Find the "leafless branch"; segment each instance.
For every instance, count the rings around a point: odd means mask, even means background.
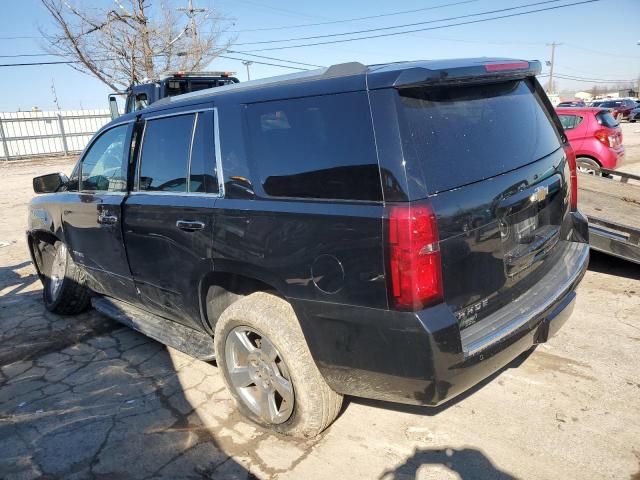
[[[45,47],[49,52],[73,61],[72,68],[94,76],[115,91],[125,88],[132,83],[138,83],[145,78],[153,79],[172,71],[181,70],[195,70],[204,68],[231,46],[235,39],[226,33],[231,24],[230,20],[222,18],[217,12],[211,11],[197,17],[193,29],[189,19],[179,14],[165,3],[160,3],[154,8],[149,0],[114,0],[113,8],[89,8],[78,0],[40,0],[52,19],[52,27],[40,30],[45,42]]]

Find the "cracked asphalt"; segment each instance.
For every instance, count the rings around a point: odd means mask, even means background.
[[[70,171],[73,161],[62,159],[0,165],[0,479],[143,479],[148,478],[301,479],[516,479],[640,479],[640,267],[601,255],[593,255],[591,267],[581,285],[575,312],[557,336],[450,404],[436,410],[348,398],[342,414],[328,431],[314,440],[301,441],[275,435],[256,427],[237,414],[215,365],[195,360],[110,320],[92,310],[71,318],[47,313],[42,304],[40,284],[31,265],[24,239],[26,205],[31,195],[31,177],[45,172]]]

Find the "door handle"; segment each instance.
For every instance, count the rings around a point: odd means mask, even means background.
[[[200,221],[196,221],[178,220],[176,223],[176,227],[182,230],[186,231],[191,232],[199,230],[203,230],[205,227],[205,223]]]
[[[109,215],[105,215],[101,213],[101,214],[98,215],[97,220],[98,223],[104,225],[113,225],[117,223],[118,218],[117,216]]]

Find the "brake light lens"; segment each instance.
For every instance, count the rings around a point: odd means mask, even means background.
[[[395,309],[415,311],[442,301],[443,295],[440,251],[436,217],[429,204],[411,205],[390,206],[388,226],[388,249],[390,273],[389,290],[389,297]]]
[[[518,62],[498,63],[485,64],[485,70],[488,72],[496,72],[501,71],[512,70],[529,69],[529,62],[523,61]]]
[[[577,185],[577,171],[576,156],[574,151],[572,147],[568,144],[564,146],[564,148],[567,159],[567,163],[569,167],[570,173],[570,211],[577,211],[577,194],[578,190]]]
[[[610,148],[614,148],[618,147],[622,143],[620,137],[620,140],[618,134],[615,130],[607,129],[600,129],[594,132],[595,137],[606,146]]]

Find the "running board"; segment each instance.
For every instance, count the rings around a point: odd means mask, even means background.
[[[215,358],[213,338],[204,333],[150,313],[126,302],[106,297],[93,297],[91,301],[94,308],[99,312],[157,341],[180,351],[201,360],[209,361]]]

